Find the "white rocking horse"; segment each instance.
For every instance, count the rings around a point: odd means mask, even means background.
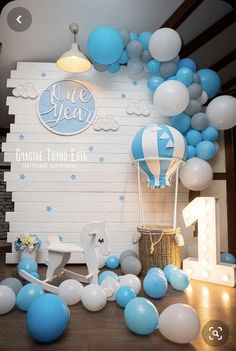
[[[110,253],[109,240],[109,236],[105,228],[105,222],[93,222],[84,226],[81,231],[80,236],[81,247],[75,244],[65,243],[61,242],[58,236],[50,236],[48,239],[49,246],[48,247],[48,260],[45,262],[48,266],[46,274],[46,279],[42,281],[34,277],[24,270],[19,271],[20,276],[28,281],[36,284],[42,287],[43,289],[55,294],[58,294],[59,288],[49,283],[65,274],[70,278],[77,280],[84,283],[91,283],[98,284],[98,263],[97,254],[95,248],[98,247],[104,256],[108,256]],[[79,252],[84,254],[84,258],[88,269],[88,275],[84,276],[63,268],[69,261],[72,252]]]

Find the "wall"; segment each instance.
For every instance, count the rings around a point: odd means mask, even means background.
[[[9,113],[15,115],[15,124],[11,125],[10,133],[3,147],[5,154],[5,161],[11,162],[11,172],[5,174],[8,191],[12,191],[15,204],[15,212],[7,214],[6,219],[10,224],[10,230],[8,234],[8,241],[13,242],[17,235],[23,232],[37,233],[43,242],[38,258],[39,262],[43,262],[47,255],[46,245],[47,237],[52,234],[62,235],[65,242],[79,242],[79,232],[82,226],[89,221],[106,220],[111,239],[111,246],[113,254],[118,254],[123,250],[131,248],[138,249],[132,245],[132,237],[139,222],[138,211],[138,200],[136,171],[129,158],[130,143],[134,134],[143,126],[164,121],[158,114],[152,103],[152,95],[146,87],[146,78],[136,82],[129,78],[124,68],[119,74],[101,73],[92,70],[84,74],[74,75],[59,71],[55,64],[47,63],[18,63],[17,70],[11,72],[11,77],[8,81],[8,87],[13,88],[20,84],[32,81],[39,93],[51,83],[55,81],[67,78],[77,78],[91,89],[96,99],[97,105],[97,117],[112,114],[119,123],[119,129],[115,131],[95,131],[92,126],[82,133],[72,136],[61,136],[48,131],[40,122],[37,115],[37,100],[8,97]],[[15,152],[17,148],[25,151],[44,150],[47,146],[57,150],[68,150],[72,147],[86,152],[88,162],[80,163],[76,171],[60,169],[51,170],[45,169],[24,169],[22,162],[16,162]],[[174,187],[159,191],[151,190],[146,187],[146,180],[143,179],[144,202],[146,220],[153,223],[172,224],[173,195]],[[188,201],[188,191],[180,184],[178,214],[178,223],[182,226],[187,240],[191,240],[191,228],[187,230],[183,226],[182,210]],[[138,99],[142,100],[150,111],[149,117],[126,114],[126,108],[131,102]],[[17,255],[12,247],[12,253],[7,255],[7,263],[17,262]],[[82,257],[73,255],[71,262],[83,262]],[[20,135],[24,135],[24,140],[19,140]],[[77,178],[71,179],[72,172]],[[95,149],[88,151],[91,145]],[[51,210],[47,211],[48,206]]]

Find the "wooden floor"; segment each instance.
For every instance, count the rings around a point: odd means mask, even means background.
[[[236,289],[198,282],[192,281],[191,288],[184,292],[178,292],[169,287],[167,294],[164,298],[157,300],[152,300],[160,314],[169,305],[177,302],[186,303],[196,309],[200,317],[202,327],[209,321],[213,319],[220,319],[228,326],[230,333],[228,341],[225,345],[215,348],[206,344],[200,334],[196,340],[191,344],[183,345],[174,344],[164,339],[158,331],[148,336],[138,336],[129,331],[126,327],[123,318],[123,310],[117,306],[115,302],[108,302],[104,309],[99,312],[95,313],[90,312],[84,309],[81,303],[70,307],[71,315],[70,323],[64,335],[54,343],[48,345],[38,344],[32,340],[26,329],[26,314],[20,311],[16,308],[9,313],[0,317],[0,351],[32,351],[36,350],[75,351],[176,351],[192,351],[196,350],[203,351],[207,350],[228,351],[236,351]],[[4,265],[4,253],[0,250],[0,280],[11,276],[17,277],[16,268],[14,265]],[[83,270],[83,266],[73,266],[74,271]],[[40,266],[40,273],[45,273],[45,267]],[[141,295],[145,296],[144,292]]]

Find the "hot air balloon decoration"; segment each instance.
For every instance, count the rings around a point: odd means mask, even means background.
[[[135,163],[136,161],[140,169],[148,178],[148,186],[154,188],[165,188],[166,186],[170,186],[172,176],[180,165],[186,159],[187,149],[186,141],[181,133],[173,127],[164,124],[147,126],[139,130],[137,134],[134,136],[131,147],[131,157]]]

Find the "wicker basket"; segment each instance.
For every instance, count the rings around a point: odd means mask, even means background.
[[[157,267],[162,268],[168,264],[174,264],[181,269],[181,248],[176,243],[175,238],[175,234],[180,234],[180,228],[174,229],[170,227],[154,225],[146,225],[143,227],[138,227],[137,229],[140,237],[139,242],[139,254],[142,265],[142,275],[145,275],[148,270],[152,267]]]

